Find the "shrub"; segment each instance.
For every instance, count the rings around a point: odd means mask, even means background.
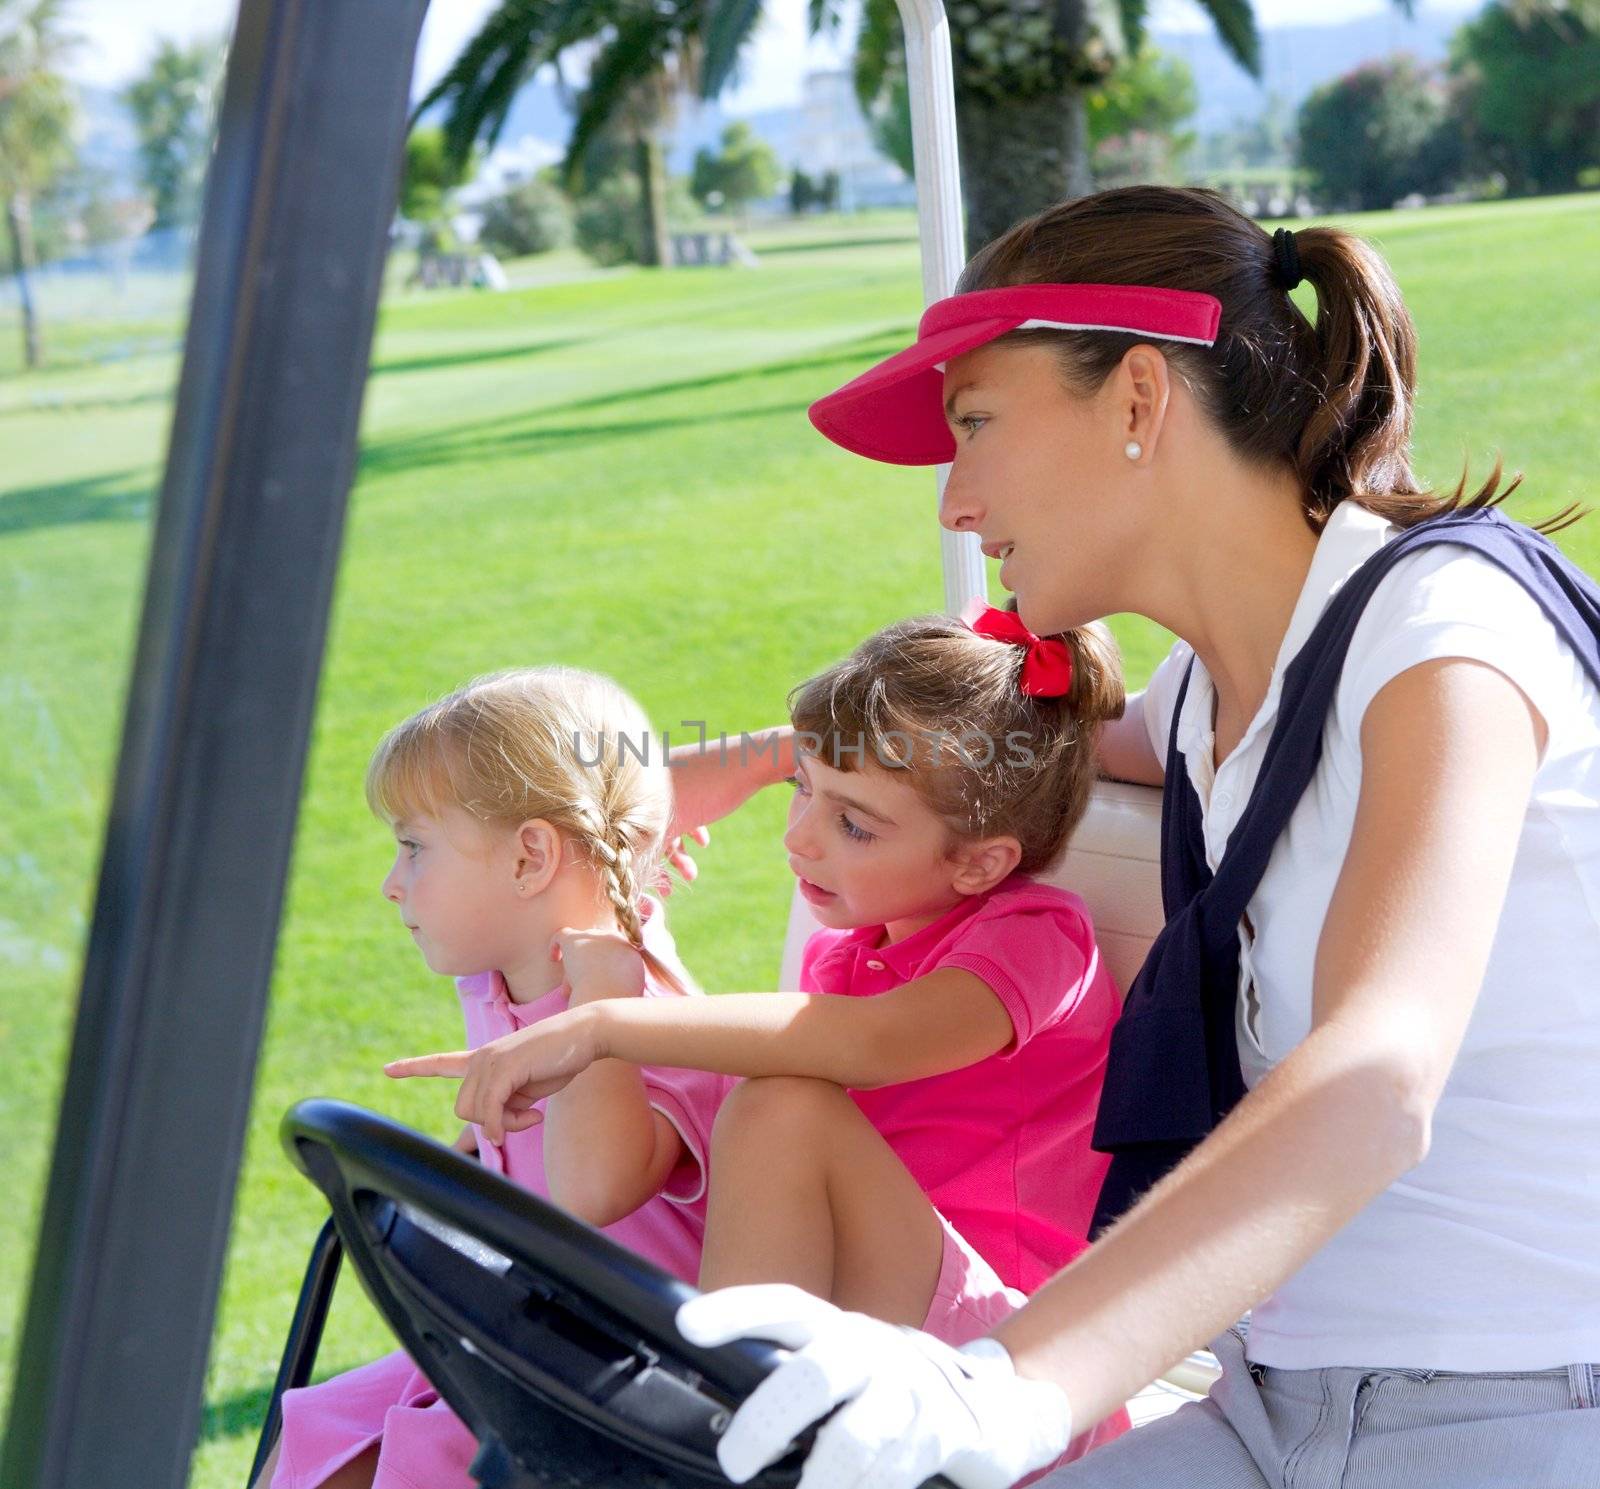
[[[577,203],[574,226],[577,246],[597,263],[606,266],[643,261],[643,229],[639,182],[635,176],[612,176]],[[670,229],[693,228],[702,218],[682,178],[673,177],[667,185],[667,218]]]
[[[1386,208],[1410,193],[1435,193],[1447,188],[1460,157],[1447,140],[1435,139],[1441,129],[1455,131],[1446,106],[1446,89],[1437,75],[1407,56],[1367,64],[1314,91],[1299,109],[1299,164],[1310,173],[1317,193],[1330,205],[1373,209]]]
[[[520,183],[502,196],[491,201],[485,209],[481,238],[485,245],[502,256],[515,257],[542,253],[569,245],[574,240],[573,204],[547,176],[538,175]]]

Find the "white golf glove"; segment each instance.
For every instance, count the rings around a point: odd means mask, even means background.
[[[701,1295],[682,1305],[677,1315],[678,1330],[693,1344],[712,1347],[740,1338],[769,1340],[794,1351],[742,1404],[718,1445],[719,1462],[731,1481],[742,1484],[786,1453],[797,1436],[842,1403],[846,1403],[818,1432],[800,1479],[800,1489],[913,1489],[938,1472],[963,1489],[1004,1489],[1060,1456],[1071,1438],[1071,1409],[1064,1392],[1050,1383],[1020,1378],[999,1341],[985,1338],[958,1350],[926,1334],[842,1310],[794,1286],[776,1284],[733,1287]]]

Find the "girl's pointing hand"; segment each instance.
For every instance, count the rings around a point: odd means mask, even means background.
[[[393,1078],[424,1076],[461,1079],[454,1112],[464,1121],[477,1122],[491,1141],[501,1143],[506,1133],[526,1130],[544,1120],[535,1103],[562,1089],[600,1057],[592,1032],[592,1022],[577,1011],[557,1015],[470,1051],[439,1053],[397,1060],[384,1065],[385,1073]]]

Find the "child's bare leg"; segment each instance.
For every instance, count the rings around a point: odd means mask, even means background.
[[[375,1443],[325,1480],[319,1489],[371,1489],[379,1457],[379,1446]],[[281,1441],[274,1444],[259,1476],[251,1489],[268,1489],[276,1469]]]
[[[929,1200],[892,1150],[840,1086],[799,1076],[749,1079],[730,1092],[713,1131],[707,1229],[699,1282],[706,1289],[750,1282],[791,1282],[844,1307],[914,1327],[923,1323],[937,1281],[943,1248],[942,1226]]]
[[[272,1446],[260,1474],[254,1482],[250,1489],[268,1489],[277,1467],[281,1445],[281,1437]]]
[[[319,1489],[371,1489],[379,1460],[380,1448],[378,1444],[373,1444],[325,1480]]]

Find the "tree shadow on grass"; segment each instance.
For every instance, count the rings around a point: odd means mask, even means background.
[[[255,1386],[241,1389],[227,1396],[208,1400],[203,1407],[197,1443],[232,1438],[247,1434],[253,1439],[258,1437],[270,1404],[273,1382],[270,1378]],[[314,1383],[345,1372],[363,1362],[356,1361],[326,1367],[318,1366],[313,1376]]]
[[[626,422],[563,425],[516,429],[502,428],[497,431],[463,435],[459,429],[392,443],[366,453],[361,462],[362,476],[379,476],[433,466],[513,458],[543,449],[646,435],[679,428],[705,428],[726,423],[802,412],[810,406],[807,399],[788,403]]]
[[[562,350],[580,344],[580,337],[548,340],[517,345],[403,358],[383,358],[372,362],[368,375],[375,377],[407,372],[441,370],[455,367],[534,357],[540,354]]]
[[[132,470],[69,481],[0,491],[0,535],[58,526],[111,521],[142,521],[150,514],[153,489],[146,474]]]
[[[236,1392],[229,1396],[209,1401],[204,1405],[197,1440],[202,1443],[249,1434],[258,1438],[271,1399],[272,1385],[268,1383]]]
[[[759,258],[763,259],[836,250],[909,245],[918,243],[917,235],[913,233],[905,236],[863,237],[848,239],[831,239],[814,242],[794,242],[755,250]]]
[[[362,451],[362,474],[373,475],[463,459],[509,454],[543,445],[648,433],[805,410],[811,400],[607,424],[543,425],[545,419],[625,405],[635,405],[650,399],[750,383],[794,373],[854,364],[900,346],[915,333],[915,327],[896,327],[832,347],[821,354],[591,396],[418,435],[377,440]],[[529,421],[539,421],[539,427],[529,428]]]
[[[122,396],[75,398],[37,394],[28,401],[0,410],[0,419],[46,414],[69,414],[112,411],[156,404],[169,404],[176,394],[173,388],[164,386]]]

